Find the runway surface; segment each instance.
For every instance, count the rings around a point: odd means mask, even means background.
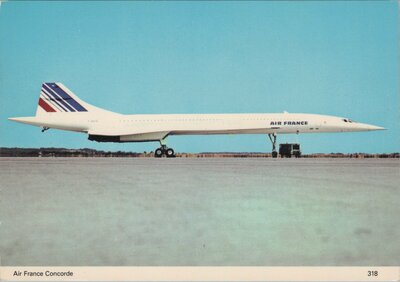
[[[2,266],[33,266],[42,265],[95,266],[118,265],[141,266],[240,266],[322,266],[361,265],[400,266],[400,187],[399,183],[400,163],[397,159],[165,159],[81,158],[0,158],[0,253]]]

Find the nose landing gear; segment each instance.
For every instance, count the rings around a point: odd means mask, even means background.
[[[277,137],[276,133],[272,133],[274,134],[268,134],[268,136],[272,144],[272,158],[277,158],[278,154],[278,152],[276,150],[276,141]]]

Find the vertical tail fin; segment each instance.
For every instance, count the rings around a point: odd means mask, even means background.
[[[90,105],[86,103],[80,99],[66,87],[61,83],[49,82],[51,83],[43,83],[42,86],[37,110],[36,115],[40,115],[48,113],[71,112],[88,112]]]
[[[36,116],[46,115],[50,114],[59,113],[74,113],[95,112],[103,114],[118,114],[113,112],[99,108],[83,101],[65,86],[61,83],[57,82],[50,82],[46,83],[43,83],[42,86],[37,109]]]

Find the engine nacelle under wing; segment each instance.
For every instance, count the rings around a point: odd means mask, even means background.
[[[89,140],[99,142],[121,142],[120,137],[121,136],[111,136],[97,135],[89,134],[88,139]]]
[[[114,142],[118,143],[125,142],[140,142],[159,141],[163,139],[168,136],[169,132],[162,131],[158,132],[135,133],[119,132],[113,131],[115,132],[105,131],[89,131],[88,139],[92,141],[103,142]]]

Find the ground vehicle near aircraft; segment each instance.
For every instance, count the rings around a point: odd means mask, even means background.
[[[43,132],[51,128],[86,133],[89,140],[100,142],[160,142],[160,147],[155,150],[155,157],[174,157],[174,149],[167,147],[166,140],[168,136],[177,135],[239,134],[267,134],[272,144],[272,156],[277,158],[276,143],[277,134],[302,133],[344,132],[381,130],[385,128],[372,125],[355,122],[350,119],[326,115],[291,113],[267,113],[257,114],[253,113],[243,114],[170,114],[124,115],[99,108],[83,101],[61,83],[50,82],[42,85],[41,92],[36,113],[34,117],[19,117],[9,118],[9,120],[42,127]]]
[[[285,157],[290,158],[293,156],[297,158],[301,156],[300,144],[298,143],[284,143],[279,145],[279,154],[281,157]]]

